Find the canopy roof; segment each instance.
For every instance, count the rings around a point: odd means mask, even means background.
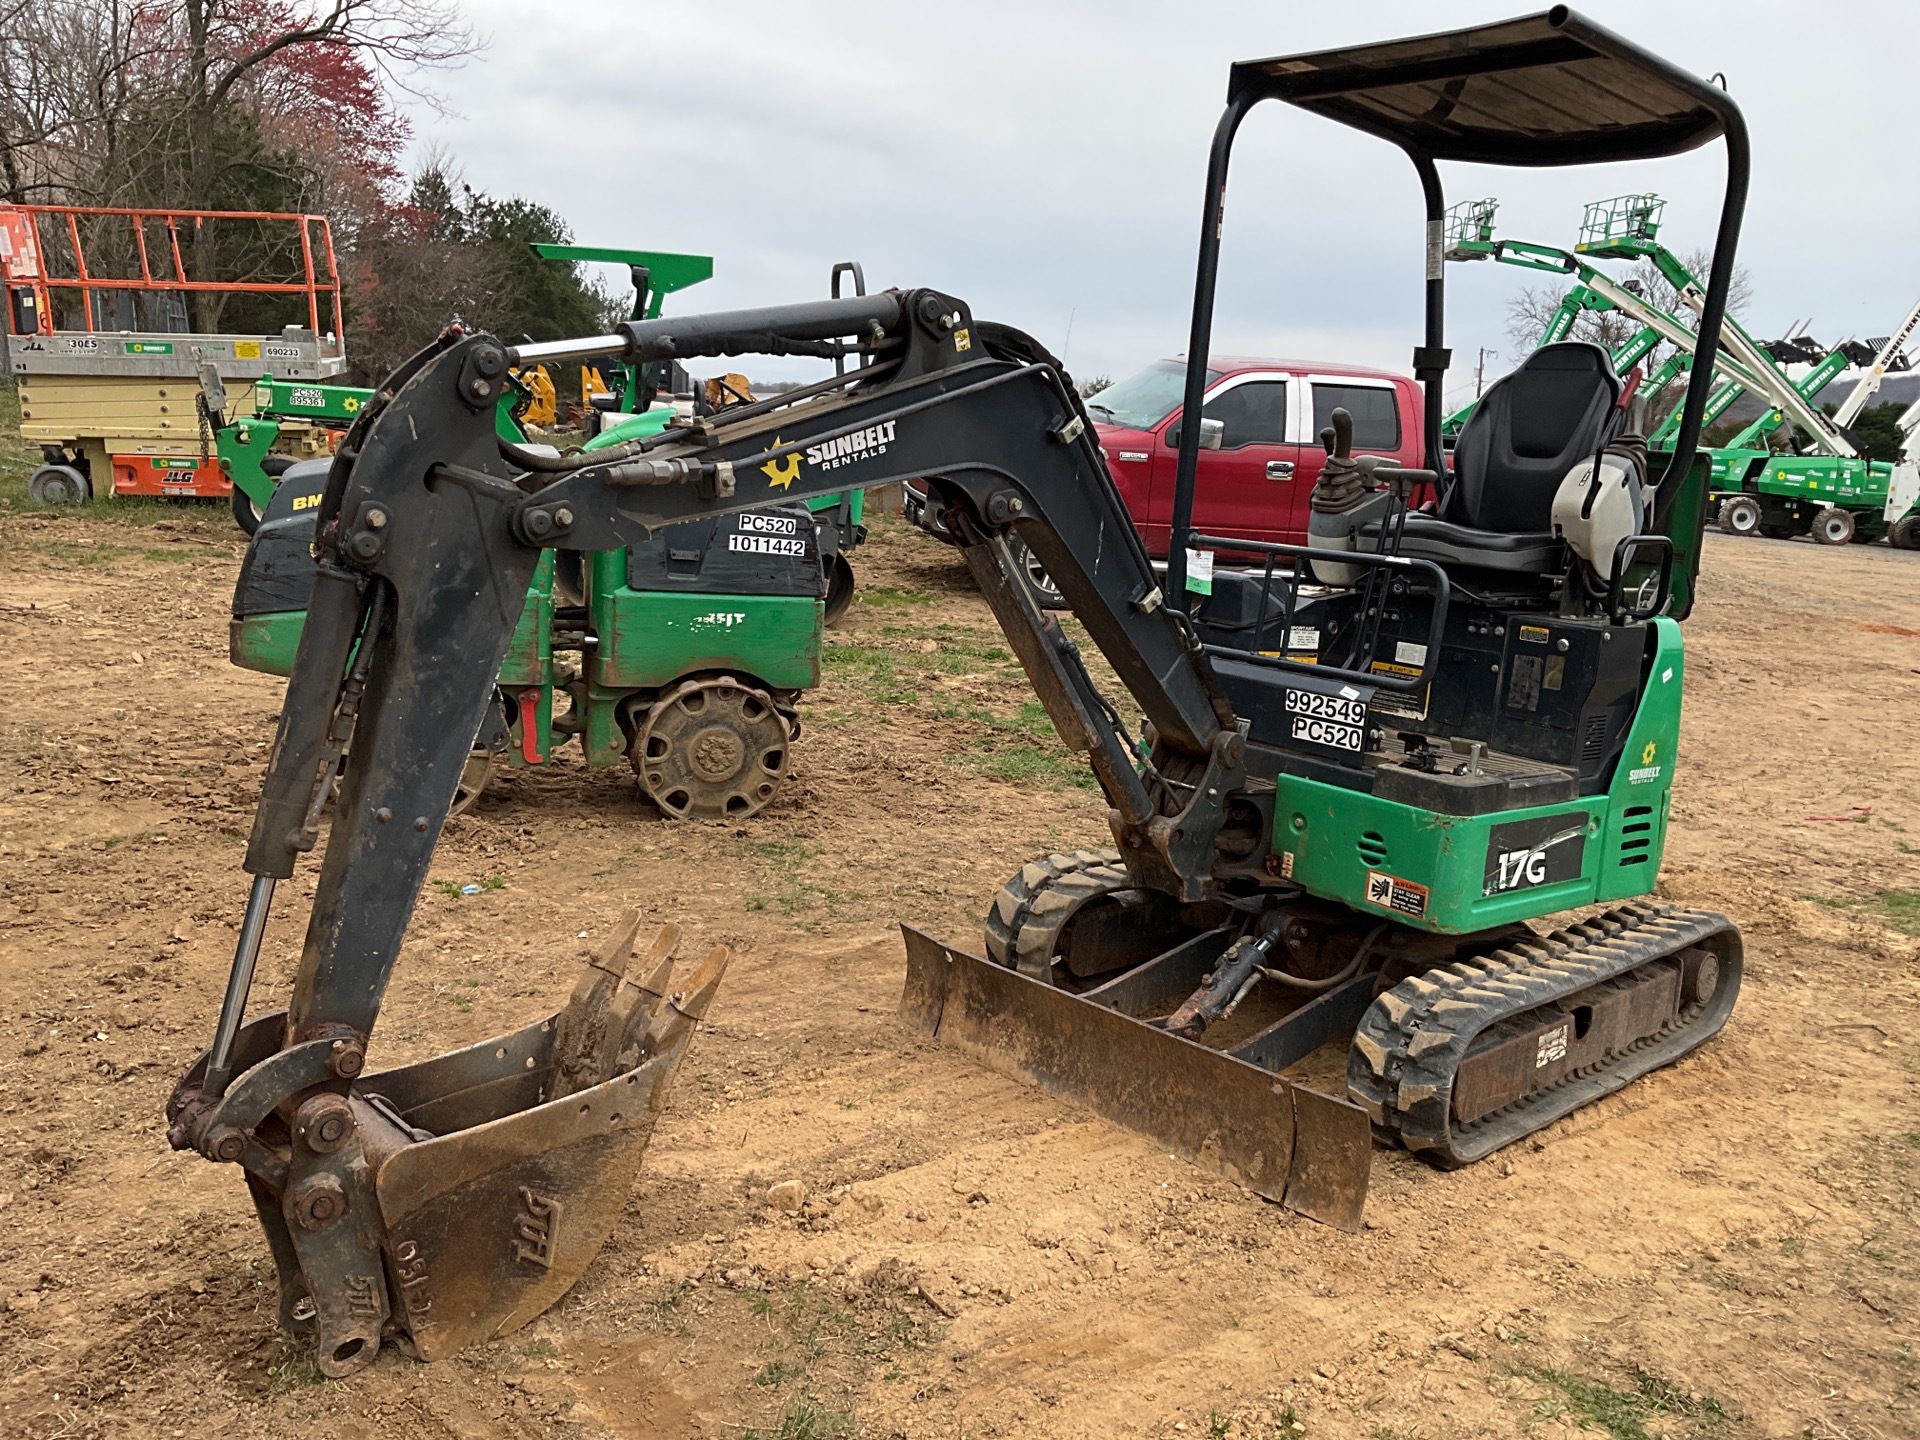
[[[1692,149],[1722,134],[1732,103],[1723,92],[1560,5],[1543,14],[1424,37],[1235,64],[1230,75],[1229,100],[1278,98],[1436,159],[1522,166],[1562,165],[1659,157]]]

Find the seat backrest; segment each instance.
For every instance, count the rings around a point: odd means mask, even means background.
[[[1554,494],[1568,470],[1600,449],[1622,388],[1605,349],[1589,341],[1568,341],[1540,347],[1520,367],[1488,389],[1458,438],[1454,449],[1453,480],[1441,508],[1442,519],[1471,528],[1509,535],[1547,532]]]

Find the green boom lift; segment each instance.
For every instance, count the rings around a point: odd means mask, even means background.
[[[1888,535],[1897,547],[1920,547],[1920,517],[1893,499],[1894,465],[1863,458],[1844,424],[1826,416],[1814,401],[1820,390],[1861,354],[1854,346],[1810,350],[1805,339],[1769,345],[1755,340],[1729,316],[1713,363],[1718,381],[1707,403],[1703,422],[1709,424],[1749,390],[1769,401],[1771,407],[1724,446],[1701,448],[1712,464],[1711,498],[1725,530],[1783,537],[1807,533],[1829,545]],[[1616,311],[1642,323],[1640,330],[1613,353],[1614,364],[1624,371],[1665,342],[1676,352],[1647,379],[1646,393],[1654,395],[1695,363],[1692,328],[1591,263],[1591,259],[1648,260],[1696,314],[1704,291],[1686,265],[1657,241],[1665,203],[1658,195],[1638,193],[1590,203],[1574,251],[1493,236],[1496,202],[1488,198],[1454,207],[1447,220],[1447,259],[1491,259],[1528,269],[1571,275],[1576,281],[1542,330],[1541,345],[1565,339],[1582,313]],[[1806,441],[1808,453],[1775,453],[1766,438],[1790,419]],[[1679,421],[1677,410],[1648,435],[1650,449],[1669,449]],[[1784,373],[1781,359],[1808,360],[1814,367],[1797,382]],[[1447,433],[1457,433],[1474,409],[1470,404],[1446,418]]]

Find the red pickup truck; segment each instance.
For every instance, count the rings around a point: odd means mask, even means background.
[[[1326,457],[1318,433],[1330,424],[1333,409],[1344,408],[1354,417],[1354,451],[1390,455],[1409,468],[1422,465],[1423,397],[1414,380],[1386,371],[1335,363],[1219,356],[1210,361],[1203,418],[1222,421],[1219,447],[1200,450],[1192,524],[1200,531],[1278,543],[1306,543],[1310,492]],[[1184,360],[1166,358],[1091,396],[1085,402],[1115,480],[1152,557],[1164,558],[1168,552],[1186,366]],[[919,487],[909,484],[905,498],[908,518],[939,535],[943,530]]]
[[[1345,408],[1354,418],[1354,452],[1389,455],[1411,468],[1422,464],[1422,394],[1413,380],[1384,371],[1341,364],[1217,356],[1209,364],[1203,418],[1224,422],[1218,448],[1200,450],[1193,511],[1193,526],[1201,532],[1283,543],[1306,543],[1308,498],[1326,456],[1318,433],[1330,424],[1334,408]],[[1184,360],[1160,360],[1085,401],[1110,469],[1152,556],[1164,557],[1168,551],[1186,369]]]

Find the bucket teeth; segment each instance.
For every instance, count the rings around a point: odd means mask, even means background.
[[[614,1074],[629,1070],[670,1049],[702,1019],[719,985],[729,958],[729,951],[722,945],[711,950],[705,960],[689,974],[682,986],[668,995],[666,990],[671,964],[664,961],[652,978],[649,991],[656,1003],[633,1016],[623,1037]]]
[[[624,917],[612,936],[591,961],[559,1019],[548,1098],[573,1094],[600,1083],[632,1065],[622,1063],[633,1034],[647,1025],[664,998],[681,932],[675,924],[663,925],[641,955],[634,948],[643,917],[637,909]]]

